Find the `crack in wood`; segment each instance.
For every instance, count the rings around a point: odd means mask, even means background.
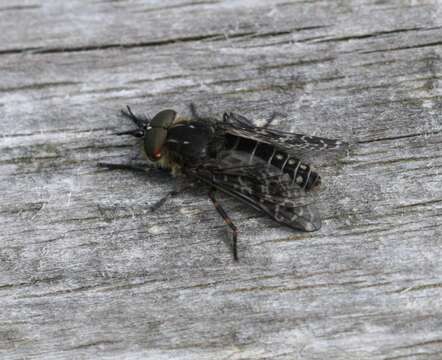
[[[41,6],[36,4],[34,5],[21,5],[4,7],[0,7],[0,12],[7,11],[16,11],[31,10],[40,9],[41,7]]]
[[[412,45],[403,46],[387,48],[374,50],[367,50],[359,51],[360,54],[369,54],[380,53],[397,51],[417,49],[431,47],[437,47],[441,45],[442,45],[442,41],[434,41],[436,42],[431,42]]]
[[[380,37],[380,36],[400,33],[404,33],[420,31],[426,31],[438,29],[442,27],[433,27],[425,28],[413,27],[411,28],[406,28],[389,30],[379,31],[363,34],[357,34],[345,36],[340,37],[328,38],[322,40],[318,40],[317,43],[334,42],[343,42],[353,40],[372,38]]]
[[[0,55],[25,53],[36,54],[48,54],[65,53],[76,52],[99,51],[111,49],[127,49],[151,47],[165,46],[173,44],[199,41],[217,38],[224,35],[217,33],[213,34],[180,37],[142,42],[126,43],[114,43],[93,45],[57,47],[50,48],[34,47],[19,49],[8,49],[0,50]],[[239,34],[236,34],[236,36],[243,36]]]
[[[397,1],[241,1],[176,0],[71,2],[67,4],[30,0],[24,6],[3,4],[0,14],[6,25],[1,37],[0,144],[0,284],[1,302],[0,345],[7,357],[26,358],[101,356],[113,358],[234,358],[329,359],[440,358],[440,303],[442,203],[440,60],[440,9],[434,0],[421,7]],[[156,175],[112,173],[96,167],[97,161],[125,162],[136,150],[135,140],[111,135],[132,125],[117,116],[121,106],[128,104],[138,111],[173,107],[186,114],[190,100],[202,105],[203,113],[219,114],[232,108],[257,122],[274,110],[293,115],[279,119],[275,128],[352,140],[347,158],[335,163],[325,155],[310,154],[324,180],[317,204],[325,222],[321,231],[309,235],[292,232],[232,200],[226,202],[241,231],[240,262],[234,265],[224,241],[225,229],[198,188],[170,202],[165,210],[151,215],[146,208],[175,182],[172,178]]]
[[[96,340],[96,341],[79,344],[78,345],[67,348],[66,350],[81,350],[93,347],[99,347],[103,346],[119,344],[125,342],[122,340],[113,340],[115,339],[106,340],[102,339],[104,340]]]
[[[437,131],[432,131],[415,133],[400,135],[385,137],[376,138],[364,140],[358,140],[357,143],[360,144],[367,144],[377,142],[388,141],[392,141],[410,138],[420,137],[425,136],[429,136],[438,135],[442,133],[442,130],[435,130]]]

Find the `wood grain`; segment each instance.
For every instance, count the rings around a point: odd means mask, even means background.
[[[237,1],[51,1],[0,1],[0,227],[0,354],[2,359],[441,359],[442,355],[442,231],[442,91],[442,7],[439,1]],[[224,110],[238,111],[259,123],[276,111],[283,113],[274,124],[279,129],[343,139],[352,142],[351,152],[337,162],[325,159],[315,161],[324,181],[318,205],[325,221],[320,232],[296,233],[226,197],[222,202],[239,228],[239,263],[233,263],[227,242],[225,226],[200,188],[172,199],[155,214],[147,208],[175,185],[176,180],[161,172],[133,173],[96,168],[99,161],[125,162],[139,152],[135,141],[111,134],[132,127],[118,112],[128,103],[135,112],[152,114],[168,106],[187,114],[190,101],[195,102],[202,113],[220,117]]]

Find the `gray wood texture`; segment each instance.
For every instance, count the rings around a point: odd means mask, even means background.
[[[436,0],[272,1],[261,0],[177,1],[85,1],[1,0],[0,5],[0,358],[7,359],[442,359],[442,138],[441,101],[442,3]],[[139,152],[135,140],[111,135],[132,126],[118,112],[128,103],[136,113],[153,113],[169,106],[185,114],[192,100],[203,114],[220,116],[224,110],[238,111],[259,123],[275,110],[285,114],[274,123],[278,129],[343,139],[355,144],[339,161],[319,161],[317,168],[324,180],[318,205],[324,219],[321,231],[307,234],[294,232],[230,199],[221,200],[240,230],[238,263],[234,263],[226,240],[227,230],[202,189],[195,189],[172,199],[153,215],[147,207],[173,187],[176,180],[161,173],[140,174],[96,168],[97,161],[125,162]]]

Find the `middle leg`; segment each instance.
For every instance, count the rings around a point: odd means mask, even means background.
[[[236,226],[235,226],[230,218],[225,211],[218,202],[215,197],[216,188],[211,188],[208,195],[213,204],[215,208],[228,226],[229,226],[232,231],[232,239],[233,257],[235,261],[238,261],[237,248],[237,238],[238,232]]]

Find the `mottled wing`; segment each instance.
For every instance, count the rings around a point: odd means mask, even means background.
[[[342,141],[313,136],[285,132],[272,129],[254,126],[252,122],[243,116],[235,113],[225,113],[223,117],[224,122],[220,124],[226,132],[233,135],[252,139],[261,142],[272,144],[288,151],[298,152],[309,151],[332,150],[343,150],[347,148],[348,144]]]
[[[287,174],[283,174],[279,171],[273,171],[257,165],[234,165],[227,159],[212,161],[193,167],[187,168],[186,172],[190,175],[221,191],[234,197],[256,209],[264,212],[278,222],[302,231],[315,231],[321,227],[321,220],[318,212],[312,204],[314,195],[305,193],[298,185],[291,180]]]

